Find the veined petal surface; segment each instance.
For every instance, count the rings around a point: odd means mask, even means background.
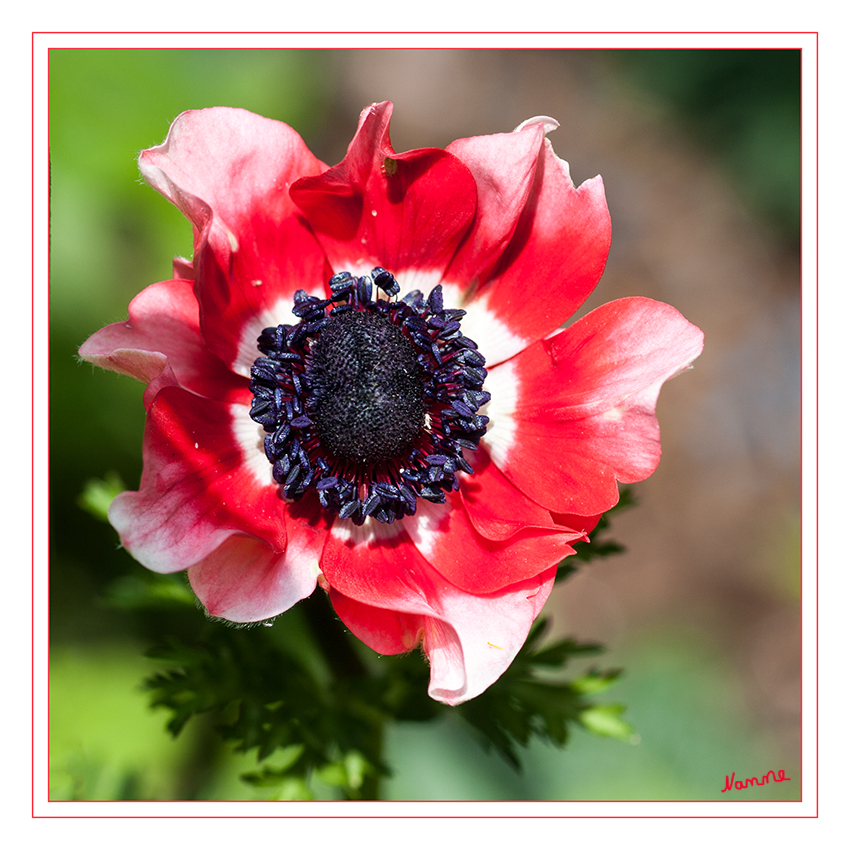
[[[512,335],[503,335],[498,348],[489,350],[488,366],[493,366],[515,355],[529,344],[552,333],[570,317],[593,291],[603,272],[611,243],[611,224],[601,178],[597,177],[574,187],[567,164],[554,155],[550,141],[541,137],[534,173],[523,207],[510,238],[495,266],[480,280],[467,300],[492,314],[501,323],[511,328]],[[510,173],[497,158],[490,166],[488,182],[499,188],[513,181]],[[551,126],[542,118],[539,123],[521,127],[514,135],[538,137]],[[481,219],[494,213],[487,209]]]
[[[517,375],[514,408],[495,420],[485,439],[496,465],[522,492],[554,512],[594,516],[610,509],[618,500],[617,481],[629,483],[645,479],[656,469],[661,452],[655,407],[662,383],[687,368],[702,350],[703,334],[671,306],[644,298],[627,298],[601,306],[562,332],[527,348],[510,365]]]
[[[380,652],[408,652],[420,643],[431,664],[430,696],[452,706],[477,696],[505,671],[521,647],[533,621],[551,591],[555,574],[554,568],[492,594],[469,594],[446,581],[410,544],[403,532],[372,528],[351,533],[336,528],[329,537],[322,559],[333,605],[343,621],[360,639]]]
[[[144,469],[139,492],[124,492],[114,499],[109,512],[110,521],[119,533],[125,547],[141,564],[157,572],[174,572],[198,563],[217,549],[232,534],[239,532],[261,539],[274,550],[281,553],[286,547],[286,531],[283,519],[284,507],[269,474],[266,482],[259,480],[254,468],[246,461],[246,448],[237,438],[233,421],[247,416],[243,405],[229,405],[201,398],[179,387],[166,387],[159,392],[149,410],[143,447]]]
[[[192,588],[210,615],[238,623],[247,623],[265,620],[278,615],[314,591],[319,573],[317,553],[312,557],[289,544],[284,553],[277,552],[259,539],[234,533],[211,553],[188,569],[188,575]]]
[[[379,265],[400,275],[409,270],[443,272],[474,217],[476,206],[476,183],[468,168],[454,156],[441,149],[421,149],[398,154],[391,147],[388,128],[393,105],[381,102],[363,111],[358,130],[342,163],[315,177],[305,177],[294,185],[291,193],[317,235],[335,271],[347,270],[360,275]]]

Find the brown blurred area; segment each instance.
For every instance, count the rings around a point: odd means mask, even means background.
[[[391,136],[396,150],[446,144],[457,137],[510,130],[526,118],[545,113],[561,123],[549,137],[557,154],[569,162],[574,183],[602,174],[613,222],[613,243],[605,275],[581,312],[618,297],[641,295],[669,302],[705,331],[705,350],[692,369],[664,386],[658,405],[664,456],[654,477],[632,488],[639,505],[615,516],[611,536],[627,548],[625,554],[591,564],[557,588],[546,610],[555,618],[555,632],[606,642],[615,657],[638,635],[666,622],[693,628],[712,642],[752,715],[775,735],[791,766],[798,763],[800,735],[799,521],[800,517],[800,263],[797,248],[780,239],[745,207],[737,186],[693,136],[671,121],[662,103],[623,81],[613,83],[606,54],[589,51],[389,51],[343,51],[332,56],[338,103],[333,113],[353,118],[368,103],[386,98],[395,102]],[[317,152],[332,161],[341,158],[352,128],[346,125]]]

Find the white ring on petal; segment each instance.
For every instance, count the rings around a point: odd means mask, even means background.
[[[402,299],[407,294],[415,290],[420,290],[426,298],[432,289],[442,282],[442,272],[438,270],[426,270],[411,268],[397,274],[394,270],[388,269],[395,277],[400,287],[398,298]],[[445,300],[445,283],[444,285],[444,302]]]
[[[355,259],[343,261],[334,264],[335,272],[345,271],[349,272],[352,276],[356,277],[369,276],[371,272],[378,265],[375,261],[368,260],[362,257]]]
[[[290,296],[277,299],[272,307],[267,307],[252,316],[243,326],[236,357],[231,367],[234,372],[250,378],[252,365],[262,355],[258,348],[258,339],[265,328],[272,327],[289,323],[295,324],[299,320],[292,314],[293,300]]]
[[[460,301],[457,305],[468,313],[461,319],[461,333],[476,342],[479,352],[485,357],[485,368],[490,369],[526,348],[530,341],[518,335],[488,307],[489,296],[485,293],[468,302]],[[455,306],[459,289],[453,284],[444,284],[444,303],[448,306]]]
[[[393,540],[402,533],[398,524],[388,524],[380,522],[369,516],[360,527],[356,525],[348,519],[342,519],[336,517],[330,532],[332,536],[346,543],[350,542],[356,546],[367,545],[377,539],[384,540]]]
[[[488,430],[479,442],[486,447],[494,463],[501,468],[505,467],[515,441],[517,425],[514,415],[517,407],[519,395],[519,382],[515,364],[509,360],[489,369],[483,388],[491,394],[491,399],[481,408],[480,413],[489,417]]]
[[[451,509],[448,503],[434,503],[420,497],[417,501],[417,509],[415,515],[403,518],[402,522],[413,543],[424,558],[429,561],[437,543],[436,533],[442,519]]]
[[[265,432],[262,426],[251,419],[248,406],[236,404],[231,406],[232,422],[232,433],[242,452],[244,466],[248,468],[258,485],[263,486],[277,487],[272,474],[273,468],[265,453],[264,444]]]

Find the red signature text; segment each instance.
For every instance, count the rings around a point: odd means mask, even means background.
[[[771,770],[762,776],[760,780],[756,777],[752,777],[745,780],[736,780],[734,771],[731,776],[727,775],[725,787],[722,790],[723,793],[731,789],[742,790],[755,785],[761,786],[768,784],[772,778],[774,782],[790,781],[790,777],[785,777],[785,770],[778,770],[778,776]]]

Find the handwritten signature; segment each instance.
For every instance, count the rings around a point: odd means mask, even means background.
[[[723,793],[731,789],[742,790],[755,785],[761,786],[769,783],[772,777],[774,782],[790,781],[790,777],[785,777],[785,770],[778,770],[778,776],[771,770],[762,776],[760,781],[757,777],[752,777],[745,780],[736,780],[734,771],[731,776],[727,775],[725,787],[722,790]]]

